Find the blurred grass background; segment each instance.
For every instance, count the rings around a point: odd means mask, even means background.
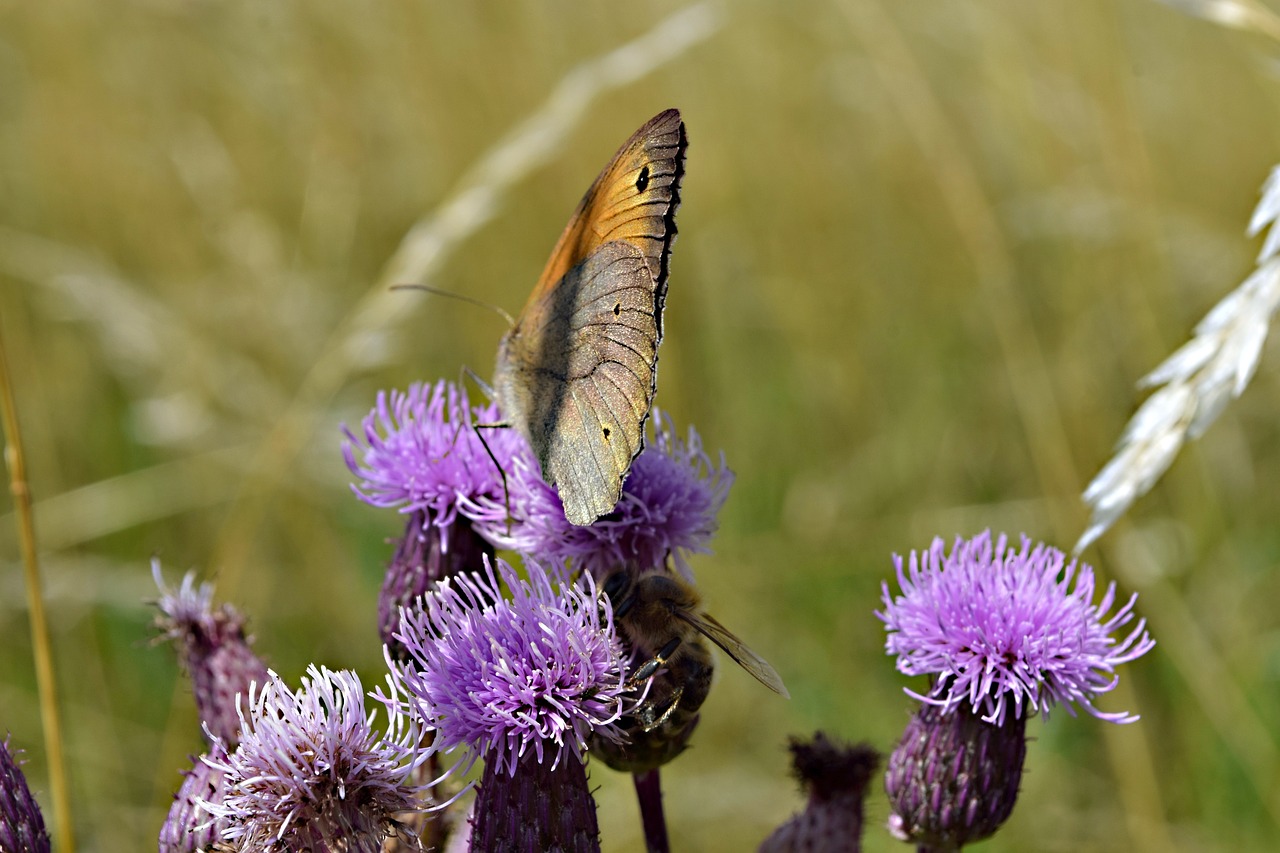
[[[192,565],[219,581],[218,594],[250,613],[260,653],[292,682],[311,660],[381,678],[374,609],[381,571],[401,519],[353,500],[339,451],[339,421],[356,422],[379,389],[490,367],[502,324],[484,310],[385,286],[409,277],[518,310],[576,201],[619,142],[657,110],[681,107],[691,139],[667,313],[658,403],[725,453],[738,476],[712,556],[694,561],[711,611],[778,667],[795,698],[784,703],[724,661],[693,749],[663,774],[672,833],[679,850],[749,850],[802,802],[787,774],[786,735],[819,729],[889,749],[910,711],[873,612],[893,554],[990,527],[1071,547],[1087,519],[1079,497],[1140,398],[1133,382],[1182,342],[1202,313],[1249,272],[1257,245],[1242,236],[1261,181],[1280,156],[1277,44],[1142,0],[746,2],[698,7],[652,34],[683,2],[497,4],[0,0],[0,326],[14,367],[52,617],[81,850],[151,850],[183,764],[201,745],[189,691],[168,650],[149,646],[150,555],[161,556],[171,582]],[[1280,574],[1280,453],[1275,356],[1267,354],[1253,387],[1086,558],[1138,600],[1160,644],[1101,706],[1141,712],[1143,722],[1123,729],[1065,715],[1035,722],[1020,808],[987,850],[1268,850],[1280,829]],[[48,791],[12,512],[0,506],[0,724],[28,754],[27,774],[41,797]],[[629,779],[595,769],[606,851],[642,849]],[[868,804],[867,851],[901,849],[882,829],[888,807],[878,786]]]

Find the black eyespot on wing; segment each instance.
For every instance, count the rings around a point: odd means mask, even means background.
[[[615,303],[615,306],[613,308],[613,313],[615,317],[620,316],[621,311],[621,307],[620,303]]]
[[[603,430],[603,436],[606,441],[608,441],[611,435],[610,429],[607,426],[602,428]]]
[[[647,165],[641,169],[636,181],[636,188],[638,192],[643,193],[646,189],[649,183],[650,171]]]

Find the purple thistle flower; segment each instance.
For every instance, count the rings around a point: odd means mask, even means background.
[[[575,567],[591,573],[600,581],[622,565],[645,571],[664,568],[670,555],[679,573],[689,580],[693,579],[685,554],[709,552],[708,542],[718,527],[717,517],[735,477],[721,457],[717,468],[703,449],[700,437],[691,426],[684,442],[676,434],[670,418],[654,408],[652,420],[654,436],[634,462],[623,487],[623,494],[614,511],[586,527],[569,524],[556,491],[542,480],[535,460],[526,454],[515,459],[511,482],[512,514],[519,523],[508,533],[502,519],[491,518],[482,524],[483,533],[496,544],[553,564],[570,559]]]
[[[227,822],[221,837],[247,850],[314,851],[351,851],[355,853],[379,853],[384,839],[401,830],[394,814],[423,808],[418,796],[423,787],[411,783],[413,770],[426,754],[417,750],[418,728],[392,712],[386,736],[373,730],[374,713],[365,714],[363,691],[358,677],[350,671],[335,672],[310,666],[299,691],[293,693],[273,671],[264,685],[255,685],[241,711],[241,744],[225,759],[205,758],[207,765],[224,773],[226,789],[222,803],[201,800],[202,809]]]
[[[863,803],[870,778],[880,762],[880,755],[868,745],[843,746],[833,741],[822,732],[817,732],[810,742],[793,737],[790,747],[795,775],[804,787],[809,797],[806,809],[777,828],[760,846],[759,853],[799,853],[803,851],[849,851],[855,853],[860,850],[863,827]]]
[[[158,559],[152,561],[153,576],[161,592],[157,606],[161,613],[156,622],[164,637],[177,641],[180,662],[191,676],[198,712],[207,734],[233,749],[238,741],[239,723],[236,708],[236,696],[246,694],[254,683],[266,683],[267,667],[250,649],[251,640],[244,632],[244,617],[228,604],[215,612],[212,607],[213,585],[207,582],[196,588],[193,571],[186,575],[179,589],[173,590],[165,587]]]
[[[344,426],[343,454],[348,466],[361,481],[351,487],[361,499],[377,507],[398,507],[403,513],[425,512],[425,522],[441,528],[441,549],[448,553],[448,532],[460,509],[465,516],[480,510],[477,501],[504,505],[502,475],[472,427],[472,422],[495,423],[501,420],[495,405],[471,407],[465,390],[441,380],[433,386],[422,383],[412,384],[407,392],[378,392],[376,406],[362,422],[361,436]],[[486,440],[503,471],[512,471],[514,458],[531,453],[516,429],[491,430]]]
[[[435,729],[433,747],[446,754],[460,749],[464,756],[452,770],[467,771],[477,757],[486,761],[472,827],[472,849],[598,851],[595,806],[585,779],[584,756],[590,735],[618,737],[614,725],[623,712],[625,656],[614,629],[612,607],[588,575],[580,588],[560,577],[554,582],[539,562],[526,561],[527,581],[500,559],[481,572],[456,575],[443,581],[416,609],[404,609],[398,638],[410,656],[406,665],[390,661],[390,696],[378,696],[398,713],[413,714]],[[501,596],[504,583],[511,597]]]
[[[945,554],[943,540],[936,538],[927,552],[911,553],[907,571],[900,556],[893,556],[901,595],[893,598],[887,584],[882,585],[884,610],[876,614],[887,626],[886,652],[898,655],[897,669],[904,674],[932,676],[931,689],[926,697],[907,690],[909,695],[947,711],[963,704],[989,723],[1003,724],[1009,714],[1018,719],[1033,710],[1047,713],[1060,702],[1071,714],[1076,703],[1098,718],[1124,724],[1138,719],[1125,713],[1104,713],[1093,707],[1093,696],[1113,690],[1117,683],[1115,667],[1140,657],[1154,646],[1141,619],[1125,638],[1118,642],[1110,634],[1132,621],[1136,594],[1108,618],[1116,599],[1115,583],[1109,584],[1097,606],[1091,603],[1095,585],[1092,567],[1074,562],[1064,568],[1065,554],[1023,536],[1021,551],[1007,548],[1007,537],[1001,535],[993,547],[989,530],[967,541],[958,537],[950,555]]]
[[[0,851],[7,853],[49,853],[51,845],[40,808],[29,788],[19,763],[10,751],[9,740],[7,736],[4,741],[0,741]]]
[[[501,559],[480,572],[451,576],[422,599],[422,608],[403,610],[399,637],[411,659],[403,666],[389,660],[391,695],[378,697],[399,713],[411,713],[436,730],[434,748],[446,754],[462,749],[466,757],[459,767],[466,768],[480,756],[510,777],[529,751],[540,762],[561,763],[566,750],[579,761],[591,733],[609,733],[623,712],[625,657],[614,627],[611,605],[588,575],[582,588],[550,576],[538,562],[527,561],[527,582]],[[501,597],[504,582],[511,598]]]
[[[226,821],[213,818],[200,803],[221,804],[226,792],[225,773],[206,762],[205,756],[194,760],[192,769],[184,772],[184,778],[159,835],[159,853],[195,853],[211,848],[220,838]],[[214,746],[210,754],[214,761],[225,762],[226,752],[219,746]]]

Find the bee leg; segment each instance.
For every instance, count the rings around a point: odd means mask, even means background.
[[[682,642],[681,637],[675,637],[670,641],[656,654],[632,672],[627,680],[627,689],[632,690],[636,689],[645,681],[651,677],[669,661]]]
[[[679,706],[684,688],[679,686],[666,701],[659,705],[651,703],[644,703],[637,711],[635,715],[645,733],[650,732],[665,724]]]

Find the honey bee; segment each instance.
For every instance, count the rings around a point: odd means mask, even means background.
[[[683,752],[699,717],[698,712],[709,692],[714,666],[712,655],[703,640],[708,639],[763,684],[786,698],[790,696],[775,669],[701,608],[701,597],[694,586],[665,572],[638,574],[625,568],[609,576],[602,589],[612,602],[615,621],[634,660],[641,662],[628,677],[627,688],[638,695],[649,681],[647,697],[618,723],[627,736],[621,743],[597,737],[591,747],[611,769],[638,774],[659,767]]]

